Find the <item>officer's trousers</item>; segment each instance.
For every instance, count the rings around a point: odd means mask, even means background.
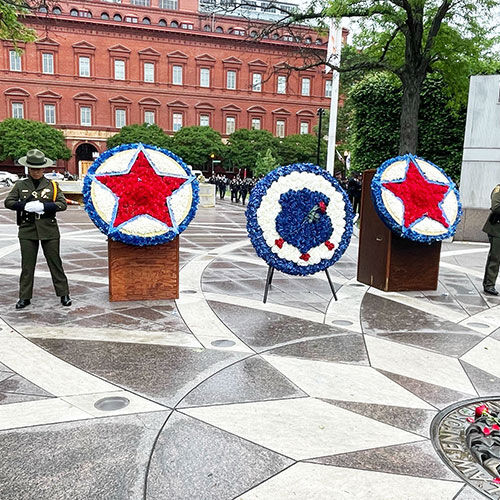
[[[490,248],[486,264],[485,273],[483,284],[484,287],[494,287],[498,275],[500,263],[500,237],[496,237],[489,235],[488,236],[490,243]]]
[[[22,267],[20,279],[19,299],[32,299],[34,276],[39,244],[41,242],[44,255],[50,271],[54,288],[57,296],[69,295],[68,281],[64,272],[59,251],[60,239],[42,240],[38,240],[20,239],[21,254],[22,260]]]

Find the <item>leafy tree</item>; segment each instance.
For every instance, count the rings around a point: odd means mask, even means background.
[[[41,2],[26,0],[0,0],[0,39],[11,40],[15,42],[28,42],[33,41],[37,38],[35,31],[25,26],[22,21],[23,16],[28,13],[37,9],[41,4]]]
[[[259,154],[253,170],[253,175],[258,178],[265,175],[275,169],[278,165],[277,161],[272,154],[270,149],[267,149],[265,155]]]
[[[224,156],[225,148],[221,138],[221,134],[210,127],[206,126],[192,126],[182,128],[174,134],[171,149],[176,154],[182,158],[185,162],[197,168],[201,169],[211,161],[211,155],[213,154],[215,158],[220,158]]]
[[[363,170],[367,168],[377,168],[383,161],[396,155],[398,151],[399,133],[398,119],[399,113],[399,104],[402,91],[400,82],[390,74],[377,74],[367,77],[353,88],[349,98],[352,109],[352,135],[350,139],[352,167],[356,170]],[[442,78],[436,75],[428,77],[423,84],[419,125],[420,135],[419,155],[431,160],[442,168],[455,180],[459,178],[460,171],[466,113],[465,105],[458,109],[450,107],[447,91]]]
[[[140,142],[167,149],[169,149],[171,145],[171,138],[157,125],[150,125],[145,123],[140,125],[136,124],[125,126],[121,128],[120,132],[111,137],[107,141],[107,147],[112,148],[122,144],[135,143]]]
[[[295,163],[317,163],[317,150],[318,142],[317,135],[307,134],[296,134],[287,136],[281,140],[278,149],[278,153],[284,165]],[[320,165],[325,165],[327,148],[327,144],[325,140],[321,138],[320,145]]]
[[[498,54],[494,54],[492,50],[496,40],[492,35],[490,22],[492,9],[500,5],[500,0],[320,0],[310,3],[306,9],[295,9],[273,25],[274,29],[282,32],[302,22],[325,24],[325,18],[354,18],[361,28],[361,33],[353,39],[358,51],[346,65],[343,61],[338,68],[332,61],[326,63],[341,72],[360,71],[383,71],[393,73],[401,81],[401,92],[399,112],[399,153],[416,153],[418,148],[418,119],[421,102],[420,98],[423,83],[428,73],[438,73],[443,76],[452,94],[456,96],[457,102],[466,98],[469,78],[485,60],[498,60]],[[288,64],[289,69],[300,70],[325,64],[324,55],[312,48],[303,65],[299,59]],[[267,35],[272,28],[266,27]]]
[[[71,152],[67,147],[62,132],[44,123],[29,120],[10,118],[0,122],[0,162],[9,158],[14,160],[26,155],[27,151],[34,148],[40,149],[48,157],[54,160],[59,159],[68,160],[71,156]]]
[[[227,144],[228,150],[227,155],[234,167],[241,169],[246,169],[251,172],[254,171],[256,160],[259,154],[264,155],[270,150],[272,157],[279,159],[277,151],[279,140],[268,131],[264,130],[249,129],[238,129],[230,135]]]

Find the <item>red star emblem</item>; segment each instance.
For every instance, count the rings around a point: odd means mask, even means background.
[[[416,221],[425,216],[440,223],[448,229],[449,225],[444,216],[443,211],[439,205],[443,201],[445,194],[449,191],[449,186],[428,181],[421,173],[413,161],[410,160],[409,167],[405,179],[399,182],[391,182],[383,183],[383,186],[388,189],[402,201],[404,206],[404,227],[408,228]]]
[[[96,179],[111,189],[118,199],[118,208],[113,224],[114,228],[138,215],[149,215],[171,227],[172,223],[171,216],[166,202],[168,197],[180,187],[187,179],[157,174],[142,151],[140,151],[132,167],[128,173],[96,176]]]

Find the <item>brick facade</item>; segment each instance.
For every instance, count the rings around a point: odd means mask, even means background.
[[[196,3],[191,0],[178,6],[184,10],[166,10],[150,7],[100,2],[61,2],[49,13],[27,18],[27,22],[37,30],[39,38],[37,42],[25,45],[19,61],[12,52],[14,48],[10,42],[2,41],[0,59],[0,120],[13,116],[48,122],[62,130],[74,155],[72,159],[59,165],[78,174],[78,159],[87,159],[92,150],[105,151],[105,139],[118,131],[120,125],[153,121],[169,133],[173,133],[176,126],[207,124],[226,136],[234,129],[257,127],[286,135],[312,131],[318,107],[329,107],[329,99],[325,97],[326,81],[332,77],[324,74],[323,67],[289,74],[278,68],[283,61],[294,61],[297,56],[297,44],[283,39],[252,40],[251,29],[238,18],[209,16],[198,13]],[[326,40],[313,31],[302,31],[313,48],[321,52],[326,51]],[[284,79],[279,76],[286,77],[286,89],[282,88]]]

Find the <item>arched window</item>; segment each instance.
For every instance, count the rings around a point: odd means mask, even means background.
[[[159,27],[160,26],[166,27],[167,25],[167,23],[165,19],[160,19],[158,23]]]
[[[258,36],[258,32],[254,30],[251,33],[251,37],[253,38],[257,38]]]
[[[101,19],[105,20],[109,20],[109,14],[105,12],[102,12],[101,15]]]
[[[114,15],[113,18],[114,21],[122,21],[122,19],[121,15],[117,13],[117,14]]]
[[[60,15],[62,12],[62,10],[58,7],[54,7],[52,12],[56,15]]]
[[[319,37],[317,40],[316,38],[315,44],[318,45],[322,45],[323,42],[322,41]]]
[[[147,17],[144,17],[142,21],[143,25],[144,24],[150,25],[151,24],[151,20]]]
[[[171,21],[170,26],[174,28],[178,28],[179,27],[179,23],[176,21]]]
[[[78,17],[78,10],[76,9],[71,9],[70,11],[70,15],[74,17]]]
[[[209,25],[204,25],[203,30],[203,31],[208,32],[212,31],[211,30],[211,26]]]
[[[312,39],[309,37],[308,36],[305,40],[306,45],[307,44],[311,44],[312,43]]]
[[[47,7],[43,5],[39,7],[38,11],[41,13],[47,13],[48,11]]]
[[[280,39],[279,38],[279,34],[277,33],[273,33],[272,38],[274,40]]]
[[[224,31],[222,27],[218,26],[217,28],[216,26],[215,32],[219,33],[223,33]]]

